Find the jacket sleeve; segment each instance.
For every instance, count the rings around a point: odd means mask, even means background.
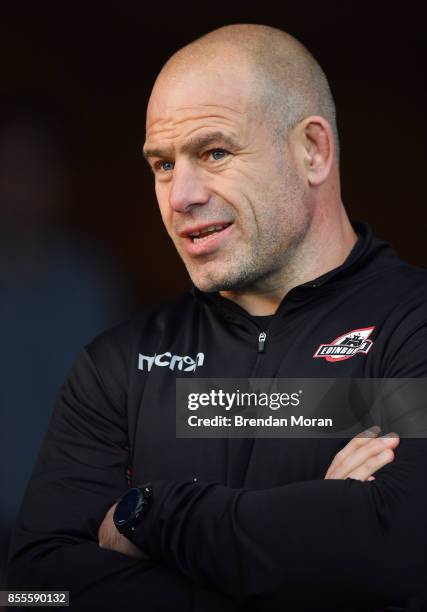
[[[223,591],[241,604],[261,603],[263,609],[277,609],[281,606],[319,606],[404,603],[413,596],[418,596],[424,587],[427,574],[427,490],[425,478],[427,471],[427,446],[425,440],[402,440],[395,464],[383,469],[374,482],[361,482],[354,479],[298,482],[267,490],[232,489],[217,483],[154,481],[153,486],[153,505],[145,520],[138,528],[135,542],[143,551],[179,570],[197,582]]]
[[[96,367],[89,350],[85,348],[64,385],[50,421],[49,427],[25,495],[16,526],[13,532],[9,556],[8,589],[69,590],[71,609],[90,609],[101,605],[104,609],[191,610],[196,599],[207,602],[199,609],[215,609],[215,604],[228,610],[234,610],[234,605],[223,595],[195,589],[193,584],[175,569],[167,568],[148,558],[140,560],[99,548],[97,532],[107,510],[127,488],[126,473],[128,462],[128,438],[124,399],[118,386],[110,379],[108,388]]]
[[[424,599],[427,573],[427,440],[423,437],[402,439],[393,462],[377,472],[375,482],[362,482],[354,479],[302,481],[267,490],[232,489],[215,483],[158,481],[153,483],[154,501],[152,508],[136,533],[136,543],[144,551],[178,569],[198,582],[220,589],[241,603],[262,603],[263,610],[287,605],[318,606],[369,604],[386,605]],[[425,322],[390,354],[384,377],[427,376],[427,326]]]

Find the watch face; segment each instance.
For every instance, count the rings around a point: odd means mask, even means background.
[[[114,515],[114,519],[116,524],[122,524],[129,520],[136,508],[138,504],[139,498],[139,493],[138,489],[134,488],[128,491],[121,500],[116,507]]]

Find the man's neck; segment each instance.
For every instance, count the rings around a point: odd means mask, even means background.
[[[321,228],[315,228],[307,236],[295,255],[285,268],[268,279],[257,283],[252,287],[239,291],[230,290],[220,291],[220,295],[233,301],[246,310],[249,314],[257,316],[274,314],[283,299],[291,289],[321,276],[343,264],[349,255],[357,240],[357,236],[345,214],[343,214],[338,223],[329,224],[323,223]],[[322,244],[322,250],[318,246]]]

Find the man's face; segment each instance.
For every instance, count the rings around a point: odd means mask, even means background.
[[[170,77],[159,77],[152,94],[147,113],[147,132],[144,152],[155,175],[155,188],[163,222],[195,285],[203,291],[254,289],[273,286],[297,246],[303,239],[311,218],[306,184],[286,143],[280,148],[274,142],[272,131],[252,110],[249,72],[239,65],[239,71],[221,66],[221,72],[211,69],[196,69]]]

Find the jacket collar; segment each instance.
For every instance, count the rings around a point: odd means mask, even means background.
[[[388,242],[377,239],[373,236],[372,230],[368,222],[356,221],[351,224],[358,237],[357,241],[345,261],[338,267],[312,280],[293,288],[283,299],[276,313],[283,311],[285,304],[292,300],[300,304],[316,297],[350,279],[355,281],[375,273],[376,274],[383,269],[400,262],[399,258]],[[250,314],[233,301],[223,297],[217,292],[208,293],[200,291],[193,283],[192,291],[197,299],[226,315],[226,319],[234,319],[237,314],[246,318],[251,318]]]

